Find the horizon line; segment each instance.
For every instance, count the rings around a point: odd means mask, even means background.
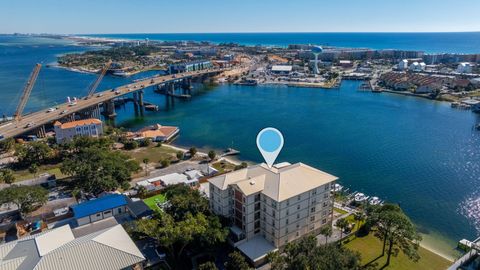
[[[112,35],[125,34],[129,35],[136,34],[178,34],[334,34],[338,33],[351,34],[421,34],[444,33],[480,33],[480,29],[476,31],[391,31],[393,32],[385,31],[325,31],[321,32],[311,31],[288,31],[284,32],[280,31],[271,31],[265,32],[261,31],[257,32],[253,31],[225,32],[134,32],[128,33],[124,32],[102,33],[51,33],[45,32],[41,33],[27,32],[20,32],[0,33],[0,35],[26,34],[43,35],[47,34],[50,35]]]

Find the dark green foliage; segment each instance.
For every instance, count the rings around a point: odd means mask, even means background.
[[[390,265],[391,256],[397,256],[401,250],[410,260],[417,261],[421,258],[418,253],[419,242],[421,241],[421,237],[418,233],[414,225],[398,205],[390,204],[386,204],[369,211],[371,212],[366,223],[372,226],[376,226],[376,230],[374,235],[383,241],[382,256],[387,252],[387,256],[386,266]],[[388,250],[386,249],[388,244]]]
[[[211,159],[209,160],[214,160],[216,156],[216,155],[215,151],[212,150],[208,152],[208,157]]]
[[[140,168],[138,162],[132,160],[125,154],[107,149],[102,149],[92,147],[86,148],[64,160],[62,164],[61,171],[66,174],[74,177],[75,185],[87,192],[91,192],[97,194],[105,191],[109,191],[118,187],[122,183],[129,180],[132,172],[137,172]]]
[[[42,142],[29,142],[31,143],[19,144],[15,145],[15,154],[18,159],[18,165],[23,168],[27,168],[33,164],[37,164],[40,165],[48,163],[53,157],[54,153],[52,149],[46,143]]]
[[[165,168],[169,166],[170,166],[171,162],[170,159],[162,159],[160,163],[163,168]]]
[[[15,177],[13,171],[10,169],[0,169],[0,182],[7,184],[11,184],[15,182]]]
[[[360,260],[360,255],[357,253],[342,247],[335,244],[332,244],[317,246],[317,241],[314,236],[310,236],[304,238],[297,242],[287,244],[283,255],[281,255],[277,252],[270,253],[267,255],[267,259],[271,264],[271,270],[301,270],[305,269],[332,270],[352,270],[361,269]]]
[[[247,270],[251,269],[247,262],[245,258],[240,252],[234,251],[228,255],[228,260],[225,264],[225,270]]]
[[[215,264],[214,262],[208,262],[201,264],[198,269],[201,270],[218,270],[218,269]]]
[[[129,141],[124,142],[124,149],[127,150],[132,150],[138,148],[138,144],[137,142],[132,140],[127,140]]]
[[[181,268],[185,265],[184,254],[185,248],[204,250],[225,242],[229,230],[221,224],[218,218],[210,213],[206,199],[202,197],[198,191],[183,185],[174,185],[166,188],[165,194],[171,206],[162,211],[158,211],[153,219],[148,219],[136,221],[133,227],[133,234],[140,238],[148,237],[154,239],[158,245],[164,247],[168,253],[169,262],[177,269]]]
[[[198,150],[194,147],[191,147],[189,150],[190,155],[192,158],[196,155],[197,151]]]
[[[2,190],[0,190],[0,204],[9,202],[14,204],[18,206],[20,212],[23,216],[33,211],[47,202],[48,191],[40,186],[17,186],[13,185]]]

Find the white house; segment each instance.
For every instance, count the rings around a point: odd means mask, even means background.
[[[57,143],[67,142],[72,140],[76,136],[80,136],[99,137],[103,132],[103,126],[101,120],[93,118],[87,119],[69,122],[61,124],[58,120],[54,124],[54,130],[56,135],[56,139]]]
[[[406,59],[404,59],[399,62],[397,68],[398,66],[398,70],[404,70],[408,69],[408,60]]]
[[[414,71],[416,72],[425,70],[426,66],[427,65],[423,62],[419,63],[420,62],[415,62],[411,64],[409,68],[410,71]]]

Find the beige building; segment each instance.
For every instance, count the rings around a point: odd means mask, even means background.
[[[260,263],[268,252],[281,248],[289,242],[294,241],[307,234],[319,234],[320,228],[326,225],[330,226],[333,208],[333,200],[330,190],[337,177],[301,163],[294,164],[282,163],[269,168],[266,164],[257,165],[209,179],[210,207],[216,214],[231,218],[234,225],[231,229],[234,245],[239,249],[256,264]]]
[[[99,137],[103,132],[103,126],[101,120],[93,118],[87,119],[69,122],[63,124],[58,121],[54,123],[54,129],[57,143],[67,142],[72,140],[76,136],[80,136]]]

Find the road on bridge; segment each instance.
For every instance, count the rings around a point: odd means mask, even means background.
[[[229,70],[229,68],[224,68],[222,69],[211,69],[188,72],[170,75],[152,77],[112,89],[97,93],[88,99],[83,98],[78,100],[74,103],[65,103],[55,106],[56,110],[51,112],[46,109],[25,115],[18,121],[14,120],[0,125],[0,138],[9,138],[17,136],[38,128],[46,124],[51,123],[59,119],[64,118],[73,113],[79,112],[113,99],[127,94],[142,90],[147,87],[153,86],[166,83],[173,82],[187,78],[195,77],[205,75],[217,74]]]

